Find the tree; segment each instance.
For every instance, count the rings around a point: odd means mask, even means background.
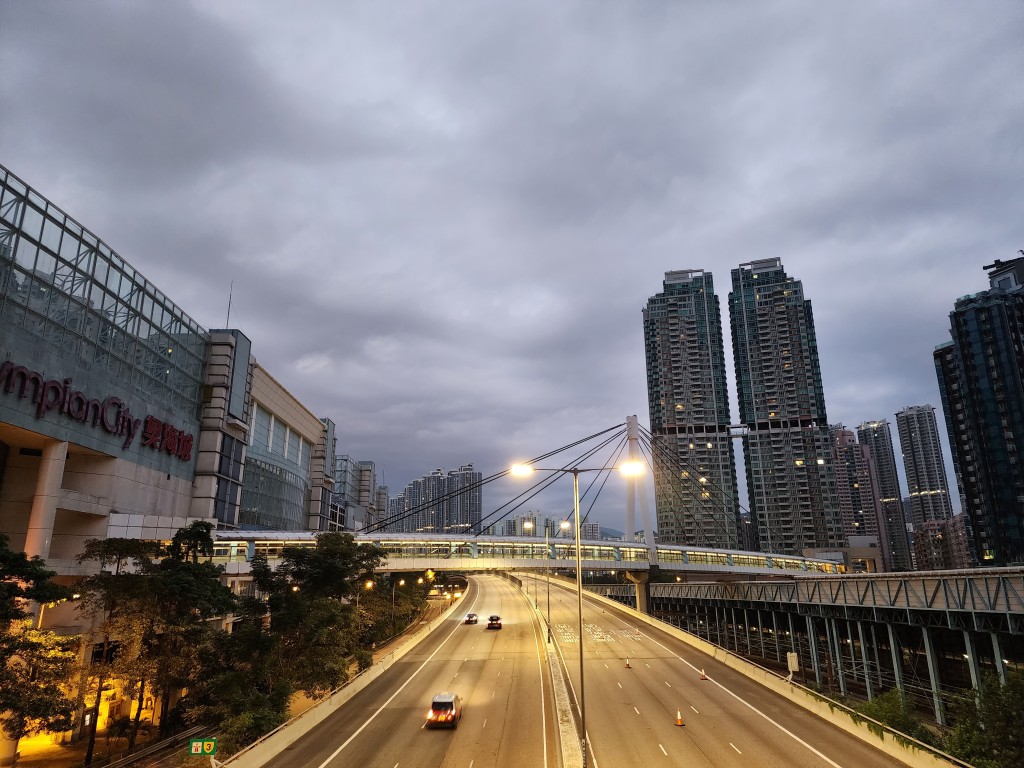
[[[982,679],[980,687],[951,708],[952,727],[945,740],[945,748],[947,752],[972,764],[977,768],[1016,768],[1024,764],[1024,733],[1020,726],[1024,716],[1024,672],[1012,671],[1007,674],[1006,684],[1002,686],[994,675],[987,675]]]
[[[934,745],[937,738],[923,725],[920,719],[916,716],[899,689],[894,688],[854,707],[857,711],[904,734],[924,743]]]
[[[71,589],[51,582],[55,572],[47,570],[43,559],[10,550],[7,536],[0,534],[0,714],[0,725],[8,737],[16,741],[29,734],[44,730],[69,728],[73,704],[61,685],[67,678],[76,657],[74,650],[75,642],[59,638],[55,633],[36,630],[28,619],[26,604],[33,601],[43,604],[57,602],[70,598]]]

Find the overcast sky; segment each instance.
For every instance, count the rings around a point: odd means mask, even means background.
[[[374,461],[393,494],[418,475],[471,462],[487,475],[621,422],[632,413],[648,426],[641,310],[670,269],[712,270],[726,319],[730,269],[753,259],[779,257],[813,303],[829,420],[855,426],[917,403],[940,406],[931,352],[948,337],[948,315],[956,298],[988,287],[982,266],[1024,248],[1024,10],[1022,2],[658,2],[654,0],[363,2],[72,2],[0,0],[0,162],[97,234],[206,328],[225,325],[230,282],[235,281],[230,324],[245,331],[261,364],[313,412],[338,424],[339,452]]]

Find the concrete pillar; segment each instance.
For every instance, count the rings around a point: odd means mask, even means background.
[[[807,614],[806,620],[810,655],[815,676],[816,683],[819,689],[822,684],[822,677],[820,661],[818,653],[818,640],[813,618]]]
[[[67,455],[68,443],[63,441],[49,440],[44,443],[24,548],[26,555],[48,559],[57,507],[61,492],[61,486]]]
[[[1002,654],[998,634],[994,632],[990,633],[993,649],[994,663],[999,681],[1000,685],[1003,686],[1006,684],[1006,668]]]
[[[864,634],[862,621],[858,620],[857,623],[858,636],[860,644],[861,656],[864,669],[864,676],[867,697],[870,702],[874,698],[872,682],[869,667],[869,654]]]
[[[940,692],[941,683],[939,676],[938,665],[933,645],[928,627],[923,626],[922,631],[933,701],[936,722],[941,726],[946,725],[942,707]]]
[[[974,639],[969,630],[963,630],[965,649],[965,654],[967,658],[972,685],[975,690],[980,689],[980,672]]]
[[[636,609],[646,615],[650,615],[650,594],[649,587],[650,573],[646,571],[626,571],[625,577],[635,585]]]
[[[905,695],[902,670],[902,653],[892,624],[886,624],[887,629],[894,673],[895,686],[900,691],[901,695]]]

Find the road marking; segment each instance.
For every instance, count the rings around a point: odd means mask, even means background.
[[[607,670],[609,668],[607,664],[604,665]]]
[[[645,666],[649,669],[651,669],[650,665],[645,663]]]
[[[621,690],[622,686],[621,683],[617,683],[618,686]]]
[[[829,758],[810,744],[799,737],[753,705],[742,698],[737,694],[717,681],[709,679],[709,681],[757,714],[826,762],[834,768],[843,768],[839,764]],[[700,672],[701,670],[652,637],[648,637],[650,641],[670,653],[689,667],[695,672]]]
[[[699,712],[696,708],[691,705],[691,709],[696,713],[699,714]]]
[[[670,683],[667,681],[665,681],[666,686],[670,687],[670,688],[672,687]]]
[[[639,714],[640,716],[639,710],[635,707],[634,706],[634,710],[638,716]]]
[[[485,728],[487,723],[487,719],[485,719],[481,728]]]
[[[424,667],[428,665],[445,644],[462,625],[456,622],[455,627],[421,665],[411,673],[403,684],[341,745],[317,768],[324,768],[339,754],[397,697]],[[421,729],[426,728],[424,723]]]
[[[743,754],[742,753],[734,744],[730,742],[730,746],[739,754]]]
[[[664,755],[668,756],[668,753],[663,746],[664,745],[659,744],[659,748],[660,748]]]

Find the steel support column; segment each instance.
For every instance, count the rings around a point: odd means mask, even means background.
[[[873,689],[869,667],[868,649],[865,642],[865,638],[862,621],[856,621],[857,627],[862,661],[864,668],[864,676],[867,697],[870,702],[874,698]]]
[[[826,618],[826,632],[835,666],[837,680],[841,695],[846,696],[847,691],[842,659],[841,646],[837,621],[833,618]]]
[[[815,676],[816,684],[819,689],[822,685],[822,676],[820,662],[818,654],[818,639],[813,618],[807,614],[806,619],[810,655]]]
[[[942,709],[941,695],[940,697],[941,683],[939,677],[938,665],[930,633],[928,627],[923,626],[922,631],[933,701],[936,722],[943,727],[946,723]]]
[[[895,685],[902,695],[905,695],[903,680],[902,659],[902,653],[894,628],[892,624],[886,624],[888,634],[894,673]]]
[[[968,663],[972,686],[977,691],[980,687],[980,672],[974,639],[969,629],[963,631],[965,650],[965,654]]]
[[[1002,654],[1000,641],[997,633],[991,632],[991,637],[993,652],[995,666],[1000,685],[1005,686],[1007,679],[1005,662]]]

